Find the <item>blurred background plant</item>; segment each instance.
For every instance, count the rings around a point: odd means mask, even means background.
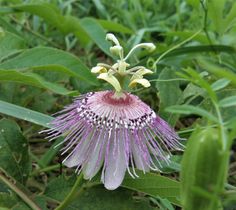
[[[141,42],[153,42],[158,48],[150,55],[141,50],[131,61],[134,66],[141,64],[156,72],[149,77],[152,85],[149,89],[137,89],[133,92],[138,95],[166,120],[175,127],[181,137],[193,139],[187,146],[186,159],[181,165],[182,153],[175,152],[170,165],[163,164],[163,174],[148,173],[135,180],[127,176],[120,189],[112,192],[106,191],[101,187],[98,179],[81,183],[81,189],[75,199],[71,200],[65,209],[179,209],[183,206],[190,210],[189,204],[184,201],[190,193],[193,197],[187,200],[208,205],[207,209],[215,209],[215,203],[219,209],[236,209],[236,157],[235,152],[236,102],[236,2],[232,0],[136,0],[120,1],[94,0],[89,1],[75,0],[51,0],[46,1],[14,0],[0,0],[0,153],[0,207],[7,209],[53,209],[63,201],[72,188],[75,181],[73,170],[66,169],[61,164],[61,158],[53,147],[56,143],[49,143],[37,132],[52,119],[49,115],[59,110],[71,101],[73,96],[90,91],[106,89],[110,87],[97,81],[89,70],[99,62],[111,63],[109,45],[105,40],[105,34],[110,31],[120,38],[122,45],[128,49]],[[210,150],[207,143],[199,146],[200,139],[215,139],[215,136],[200,137],[196,134],[205,130],[219,132],[216,151]],[[219,165],[225,166],[219,169],[209,161],[220,153],[224,153],[226,158],[217,158]],[[208,183],[209,178],[213,173],[216,177],[217,183]],[[188,171],[193,179],[185,176]],[[199,209],[199,205],[195,205],[192,209]],[[180,181],[179,176],[180,169],[182,174]],[[205,167],[200,167],[205,162]],[[193,162],[199,157],[199,161]],[[208,196],[214,194],[213,198]]]

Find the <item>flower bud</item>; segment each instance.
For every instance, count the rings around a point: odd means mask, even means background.
[[[114,55],[120,55],[121,52],[122,54],[123,48],[121,46],[115,45],[117,46],[110,47],[110,52]]]
[[[146,49],[150,52],[154,51],[156,48],[156,46],[152,43],[142,43],[142,47]]]
[[[223,150],[220,137],[220,130],[214,128],[209,127],[203,130],[196,129],[189,139],[186,150],[184,154],[182,162],[181,179],[181,194],[183,205],[184,210],[214,210],[219,209],[220,203],[220,196],[224,190],[224,185],[226,181],[226,176],[228,164],[229,152]]]
[[[106,40],[111,41],[116,45],[120,46],[118,39],[116,38],[114,34],[110,33],[107,33],[106,38]]]

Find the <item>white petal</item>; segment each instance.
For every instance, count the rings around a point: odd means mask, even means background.
[[[84,141],[79,145],[76,146],[74,150],[73,150],[71,155],[66,158],[62,163],[68,167],[72,167],[80,165],[84,162],[86,155],[87,151],[88,151],[91,140],[91,135],[89,135],[89,137],[81,141]]]
[[[109,190],[113,190],[120,186],[124,178],[126,169],[125,151],[123,139],[119,139],[118,143],[116,144],[115,153],[115,155],[113,151],[114,149],[114,141],[111,141],[111,146],[109,152],[107,165],[105,171],[104,178],[102,181],[104,184],[105,188]],[[119,150],[118,155],[116,151],[116,150],[118,148]]]
[[[143,153],[139,147],[137,141],[136,143],[133,136],[131,145],[132,149],[132,152],[136,168],[140,170],[143,170],[144,172],[148,172],[150,169],[148,165],[144,159],[142,155],[142,153]]]
[[[103,137],[99,138],[99,142],[98,143],[94,149],[91,153],[90,157],[88,161],[84,167],[83,170],[84,178],[87,179],[92,179],[97,172],[98,172],[101,167],[102,164],[104,160],[104,156],[106,144],[106,134],[105,137]],[[101,157],[98,156],[102,155],[101,156]],[[97,159],[101,158],[100,159],[100,160]]]

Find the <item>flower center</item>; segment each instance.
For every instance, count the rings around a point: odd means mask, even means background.
[[[111,65],[106,64],[102,63],[98,63],[97,66],[93,67],[91,70],[92,73],[98,74],[98,79],[101,79],[107,82],[111,85],[112,85],[115,90],[117,94],[122,94],[127,87],[132,88],[139,84],[145,87],[145,88],[150,87],[150,83],[147,79],[143,78],[146,74],[150,74],[154,73],[150,70],[142,66],[137,66],[130,68],[129,67],[130,65],[127,60],[138,48],[143,48],[149,51],[150,52],[154,50],[155,50],[155,45],[152,43],[143,43],[135,45],[129,52],[125,58],[124,55],[124,50],[122,46],[120,44],[118,40],[113,34],[109,33],[108,33],[106,37],[107,40],[112,42],[114,46],[110,47],[110,51],[112,55],[119,56],[119,57],[116,61],[116,63],[111,66]],[[128,82],[127,77],[129,78],[130,82],[126,84],[124,81]],[[118,100],[121,101],[123,100]]]
[[[102,99],[103,101],[104,102],[111,105],[118,106],[125,106],[130,105],[134,103],[134,101],[130,95],[126,93],[124,93],[120,96],[116,96],[115,93],[116,92],[108,92],[105,94],[104,95]]]

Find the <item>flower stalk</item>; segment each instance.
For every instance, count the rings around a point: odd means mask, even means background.
[[[64,200],[61,203],[55,210],[62,210],[66,208],[74,198],[77,194],[79,190],[79,189],[81,186],[82,180],[82,176],[84,175],[80,174],[79,177],[78,175],[76,181],[71,190]]]

